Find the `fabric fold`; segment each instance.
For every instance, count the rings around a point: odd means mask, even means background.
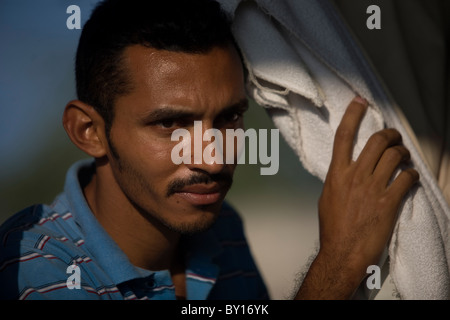
[[[402,135],[405,146],[411,151],[412,162],[421,175],[421,182],[406,197],[388,248],[389,259],[379,262],[388,266],[390,275],[401,298],[406,299],[450,299],[450,247],[449,241],[450,219],[450,210],[433,176],[421,156],[420,149],[414,142],[414,137],[395,103],[374,71],[331,3],[326,0],[276,0],[231,1],[219,0],[233,19],[233,32],[243,55],[248,74],[248,94],[260,105],[266,108],[288,144],[298,156],[304,167],[314,175],[324,181],[330,162],[335,131],[346,108],[355,95],[360,95],[369,101],[370,106],[362,123],[355,143],[354,158],[358,156],[370,136],[377,131],[386,127],[396,128]],[[366,298],[374,298],[376,291],[364,290]]]

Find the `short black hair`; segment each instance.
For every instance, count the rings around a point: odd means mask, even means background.
[[[210,0],[105,0],[97,5],[90,18],[85,24],[80,38],[76,56],[76,86],[78,99],[92,106],[104,118],[107,137],[114,117],[114,104],[117,97],[131,91],[131,84],[123,67],[122,58],[125,47],[133,45],[141,45],[157,49],[190,53],[206,53],[214,47],[220,46],[224,47],[235,42],[231,32],[229,18],[216,1]]]

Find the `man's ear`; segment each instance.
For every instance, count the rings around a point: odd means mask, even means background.
[[[99,158],[105,156],[107,151],[107,142],[105,134],[105,126],[103,118],[100,115],[93,107],[78,100],[72,100],[66,106],[63,115],[63,125],[71,141],[80,149],[89,155],[95,158]]]

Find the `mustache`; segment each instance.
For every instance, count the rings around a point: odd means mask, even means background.
[[[202,184],[209,184],[216,183],[220,185],[224,190],[224,188],[229,189],[233,182],[233,178],[232,174],[225,173],[221,173],[212,175],[205,173],[196,173],[187,178],[181,179],[176,179],[169,183],[167,194],[168,197],[176,193],[182,191],[186,187],[191,185]]]

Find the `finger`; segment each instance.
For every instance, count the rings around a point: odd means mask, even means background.
[[[398,203],[400,203],[408,191],[418,182],[419,178],[419,174],[414,168],[409,168],[402,171],[399,175],[392,183],[388,188],[387,192],[394,198],[392,199]]]
[[[357,161],[357,165],[358,175],[363,178],[373,174],[376,167],[382,156],[387,149],[393,146],[401,143],[402,139],[400,134],[397,130],[393,129],[385,129],[376,133],[371,136],[358,157]]]
[[[361,121],[364,116],[367,109],[367,101],[359,97],[355,97],[347,108],[341,121],[337,129],[334,142],[332,159],[331,166],[342,167],[348,166],[351,163],[353,150],[354,140]]]
[[[378,163],[373,173],[374,179],[379,182],[382,188],[386,188],[394,173],[400,164],[410,159],[410,152],[404,146],[398,145],[390,148],[386,149]]]

